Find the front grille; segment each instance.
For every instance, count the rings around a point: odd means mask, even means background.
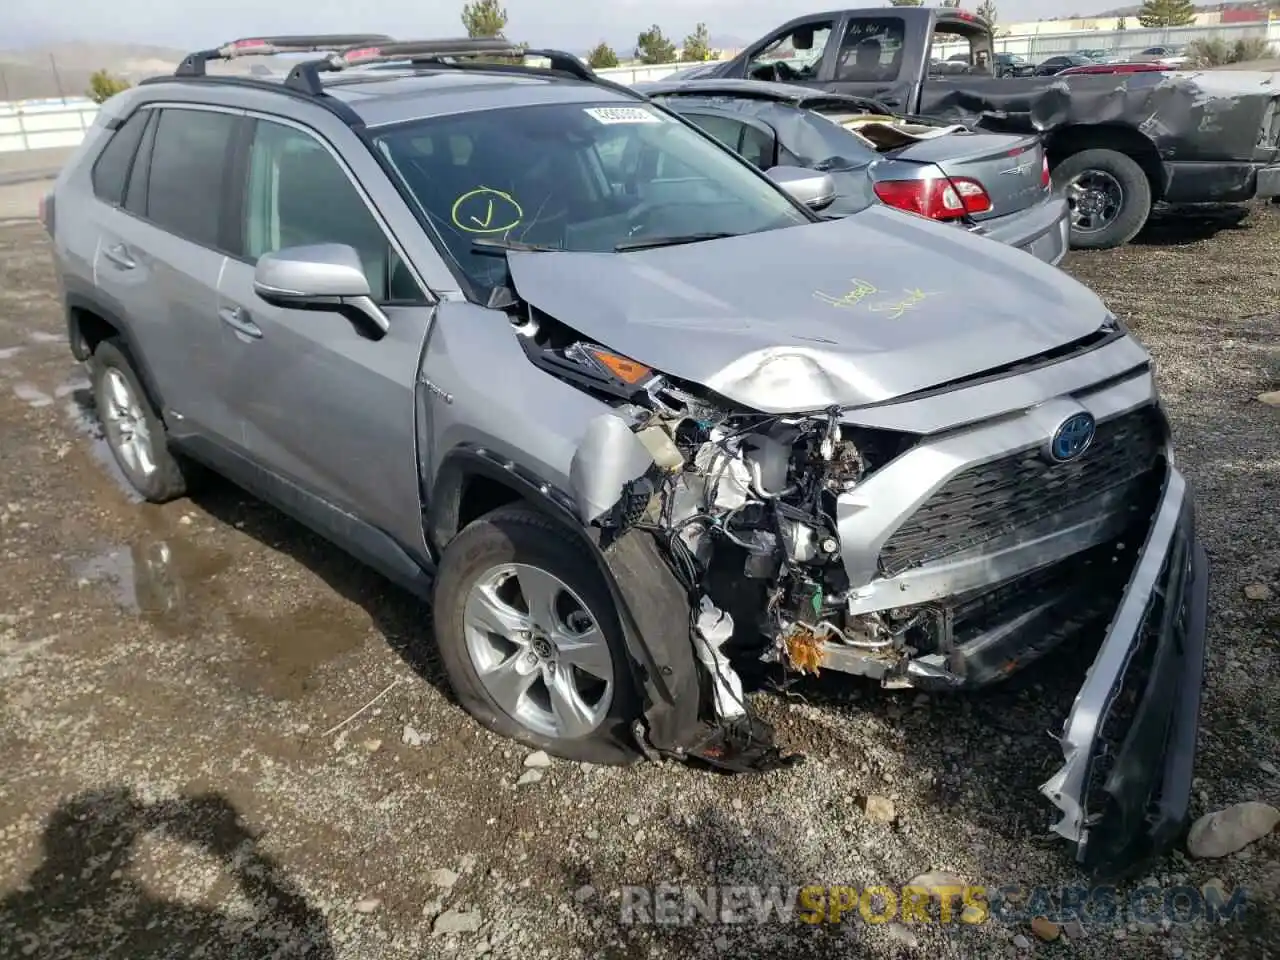
[[[1099,423],[1093,444],[1079,460],[1057,465],[1043,459],[1037,446],[961,472],[939,489],[890,537],[879,553],[879,567],[884,576],[892,576],[917,566],[936,561],[997,538],[1110,491],[1120,491],[1122,507],[1139,498],[1160,455],[1164,435],[1158,413],[1152,405]]]

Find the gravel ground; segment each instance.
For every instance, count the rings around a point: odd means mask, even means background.
[[[1087,658],[1063,650],[998,692],[941,700],[825,678],[794,697],[758,694],[758,708],[810,761],[794,771],[732,779],[671,765],[596,769],[554,760],[538,782],[518,785],[527,751],[482,731],[450,699],[429,645],[422,607],[283,517],[222,484],[164,508],[139,504],[124,492],[87,415],[84,374],[67,353],[46,241],[34,223],[0,226],[0,756],[0,957],[525,957],[764,956],[1230,958],[1279,956],[1280,833],[1222,861],[1195,861],[1173,852],[1149,871],[1162,885],[1245,884],[1254,901],[1243,920],[1223,925],[1094,923],[1073,942],[1041,943],[1024,923],[906,927],[882,924],[622,925],[616,893],[624,884],[900,884],[927,870],[947,870],[975,884],[1086,885],[1061,845],[1047,841],[1047,807],[1035,790],[1059,760],[1052,736],[1081,681]],[[1246,585],[1266,584],[1280,597],[1278,412],[1253,398],[1280,385],[1280,208],[1254,205],[1241,225],[1229,210],[1193,220],[1158,220],[1137,243],[1119,251],[1073,255],[1066,267],[1103,296],[1153,349],[1213,567],[1211,636],[1194,813],[1245,800],[1280,801],[1279,600],[1246,600]],[[897,819],[878,823],[856,801],[870,795],[893,801]],[[328,732],[381,693],[376,703],[336,732]]]

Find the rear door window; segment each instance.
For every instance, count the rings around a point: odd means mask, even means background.
[[[137,110],[110,137],[91,170],[91,178],[94,191],[98,198],[111,205],[119,205],[123,202],[130,169],[150,115],[150,111]]]
[[[898,78],[904,53],[905,23],[901,17],[850,17],[843,34],[835,68],[835,80],[848,82],[891,82]]]
[[[139,216],[146,217],[147,182],[150,166],[150,159],[157,124],[158,114],[156,110],[145,110],[148,122],[132,164],[125,193],[123,206],[126,210]]]
[[[215,111],[184,108],[165,108],[158,119],[150,161],[146,207],[146,217],[158,226],[183,238],[214,249],[222,249],[224,201],[227,192],[233,134],[239,121],[237,116]]]

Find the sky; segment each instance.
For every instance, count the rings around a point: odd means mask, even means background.
[[[0,0],[0,47],[15,48],[71,41],[127,42],[192,49],[213,46],[236,37],[285,33],[368,32],[387,33],[406,39],[464,36],[460,19],[462,0],[408,3],[399,0],[243,0],[53,0]],[[792,17],[824,9],[810,0],[547,0],[506,0],[509,38],[534,45],[584,50],[603,39],[618,47],[633,46],[635,35],[655,22],[677,43],[700,21],[706,22],[712,35],[751,41]],[[999,20],[1009,22],[1089,12],[1106,4],[1072,0],[996,0]],[[975,9],[979,0],[966,0]],[[872,0],[867,6],[886,5]]]

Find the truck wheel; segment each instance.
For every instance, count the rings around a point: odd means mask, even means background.
[[[107,444],[127,480],[147,500],[154,503],[164,503],[184,496],[188,486],[183,463],[169,450],[165,426],[145,394],[124,344],[115,338],[108,338],[99,344],[93,354],[90,366],[92,389],[97,412],[103,426]]]
[[[485,726],[499,734],[571,760],[604,763],[627,763],[637,756],[629,731],[636,709],[626,648],[611,593],[588,550],[563,526],[529,507],[508,505],[472,522],[448,544],[441,561],[433,605],[436,642],[452,687],[461,705]]]
[[[1077,249],[1107,249],[1128,243],[1142,229],[1150,214],[1152,199],[1150,182],[1142,168],[1129,156],[1110,149],[1089,149],[1069,156],[1053,169],[1054,190],[1066,197],[1071,209],[1070,246]]]

